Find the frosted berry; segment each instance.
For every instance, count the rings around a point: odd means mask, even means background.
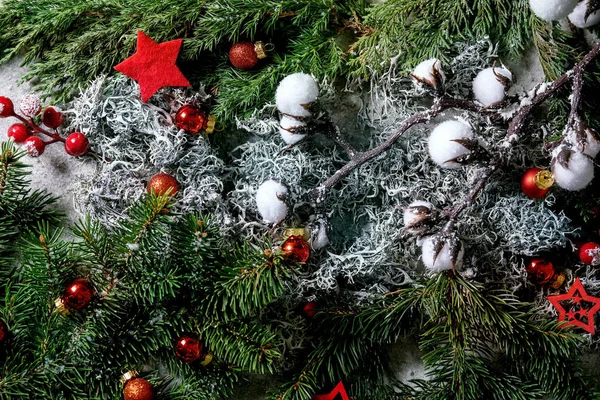
[[[176,179],[172,176],[168,174],[164,173],[159,173],[151,178],[147,186],[147,191],[150,193],[154,193],[155,195],[162,196],[166,195],[173,196],[179,191],[179,185]]]
[[[79,132],[74,132],[68,136],[65,142],[65,149],[66,153],[72,156],[80,156],[84,154],[88,151],[89,147],[89,141],[86,136]]]
[[[596,243],[592,242],[588,242],[581,247],[579,253],[580,260],[585,264],[590,265],[597,266],[595,265],[600,265],[600,245]]]
[[[14,115],[14,106],[12,100],[4,96],[0,96],[0,118],[4,118],[9,117]]]
[[[30,136],[25,140],[24,145],[27,151],[31,157],[37,157],[42,155],[45,151],[46,143],[40,138],[36,136]]]
[[[58,108],[54,107],[47,107],[42,114],[42,120],[43,124],[50,128],[55,129],[62,125],[64,118],[64,114]]]
[[[229,52],[229,57],[230,61],[234,67],[244,70],[250,69],[257,65],[259,58],[255,48],[255,44],[250,42],[239,42],[234,44],[233,44]]]
[[[28,117],[35,117],[41,112],[42,108],[41,100],[38,96],[29,94],[24,97],[19,103],[21,112]]]
[[[123,395],[124,400],[152,400],[155,398],[154,389],[153,385],[145,379],[141,378],[135,378],[126,382]]]
[[[12,139],[17,143],[23,143],[26,139],[30,137],[31,134],[27,126],[21,123],[15,123],[8,128],[7,136]]]

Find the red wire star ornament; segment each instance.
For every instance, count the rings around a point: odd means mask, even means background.
[[[579,278],[577,278],[567,293],[560,295],[548,296],[547,298],[559,312],[558,321],[567,321],[568,324],[579,327],[593,335],[595,332],[595,323],[594,321],[595,313],[600,310],[600,298],[595,297],[588,295]],[[560,302],[569,302],[566,308]]]
[[[177,59],[183,40],[179,39],[158,44],[143,32],[138,30],[137,46],[137,50],[135,54],[113,68],[139,82],[141,91],[142,99],[145,102],[149,99],[161,88],[167,86],[183,86],[187,87],[191,86],[176,64]]]
[[[350,400],[342,381],[341,380],[331,392],[327,394],[315,395],[312,396],[313,400],[334,400],[337,395],[339,394],[342,400]]]

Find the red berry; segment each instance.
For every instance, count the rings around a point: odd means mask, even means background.
[[[17,143],[23,143],[31,135],[29,130],[25,124],[19,123],[15,123],[8,128],[7,136],[12,139]]]
[[[53,129],[58,128],[63,123],[64,117],[63,113],[57,108],[53,107],[47,107],[43,112],[42,116],[42,120],[43,124]]]
[[[304,306],[302,310],[305,316],[309,318],[312,318],[318,311],[318,304],[315,302],[309,302]]]
[[[14,106],[12,100],[4,96],[0,96],[0,118],[4,118],[9,117],[14,115]]]
[[[579,254],[580,259],[584,264],[591,265],[600,265],[600,245],[594,242],[590,242],[581,246]]]
[[[67,137],[65,144],[65,149],[66,153],[72,156],[80,156],[84,154],[88,151],[89,147],[89,141],[86,136],[79,132],[74,132]]]
[[[37,157],[42,155],[45,151],[46,143],[40,138],[36,136],[30,136],[25,140],[24,144],[26,149],[31,157]]]

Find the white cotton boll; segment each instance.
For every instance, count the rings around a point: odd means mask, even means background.
[[[540,18],[549,21],[559,20],[568,16],[576,6],[579,0],[529,0],[532,11]]]
[[[325,227],[324,226],[319,229],[319,230],[314,237],[311,237],[311,246],[314,250],[318,250],[325,247],[329,244],[329,239],[327,235],[327,231]]]
[[[583,153],[588,155],[594,159],[600,151],[600,141],[597,135],[591,129],[587,128],[584,133],[586,137],[578,138],[576,134],[569,135],[569,142],[573,143],[576,148]]]
[[[586,20],[585,14],[586,15],[589,5],[589,0],[584,0],[577,5],[573,11],[568,16],[569,21],[575,26],[579,28],[587,28],[595,25],[600,22],[600,10],[595,11],[589,15]]]
[[[567,149],[564,149],[557,153],[552,162],[552,170],[553,176],[557,185],[562,188],[571,191],[577,191],[582,189],[590,184],[594,177],[594,165],[591,159],[586,155],[580,152]]]
[[[507,69],[502,67],[498,68],[492,67],[480,71],[473,82],[473,90],[476,100],[485,107],[496,105],[505,99],[506,93],[507,85],[512,79],[512,73]],[[506,78],[508,82],[502,82],[503,78],[502,77]]]
[[[429,138],[428,146],[430,155],[434,162],[442,167],[452,169],[460,168],[462,164],[453,160],[469,155],[471,151],[454,140],[469,139],[473,139],[473,133],[471,127],[465,123],[459,121],[451,120],[439,124],[432,132]]]
[[[429,223],[435,212],[435,208],[431,203],[424,201],[413,201],[404,211],[403,219],[405,230],[410,233],[417,234],[424,232],[429,228]]]
[[[438,234],[424,238],[422,245],[422,258],[423,262],[428,269],[434,272],[439,272],[444,270],[457,269],[461,265],[464,254],[464,247],[461,241],[451,236],[447,236],[442,234]]]
[[[442,65],[440,59],[433,58],[424,61],[417,65],[412,73],[413,81],[417,84],[425,83],[435,89],[441,86],[445,83],[445,75],[442,69]]]
[[[281,113],[293,116],[302,116],[306,117],[311,115],[310,111],[305,108],[317,100],[319,93],[318,85],[312,76],[304,73],[294,73],[286,77],[280,82],[275,95],[276,106]]]
[[[281,136],[285,143],[290,144],[294,144],[305,138],[308,135],[304,134],[299,134],[292,132],[293,129],[306,126],[306,123],[293,117],[287,115],[283,115],[280,121],[280,127],[279,131]]]
[[[256,201],[259,212],[266,223],[279,223],[287,216],[288,208],[284,200],[288,192],[288,189],[280,183],[274,180],[266,180],[258,189],[256,195]]]

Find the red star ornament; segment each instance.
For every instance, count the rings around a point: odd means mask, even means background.
[[[340,381],[336,386],[329,394],[315,395],[312,396],[313,400],[334,400],[338,394],[339,394],[342,400],[350,400],[342,381]]]
[[[561,295],[549,296],[547,298],[559,312],[559,321],[566,321],[570,324],[581,328],[591,334],[595,334],[595,323],[594,321],[595,313],[600,310],[600,298],[589,296],[586,292],[579,278],[577,278],[567,293]],[[569,302],[570,304],[565,308],[561,302]]]
[[[164,86],[191,86],[176,64],[177,59],[183,40],[179,39],[158,44],[143,32],[138,30],[137,49],[135,54],[113,68],[139,82],[141,91],[142,99],[145,103],[155,93]]]

